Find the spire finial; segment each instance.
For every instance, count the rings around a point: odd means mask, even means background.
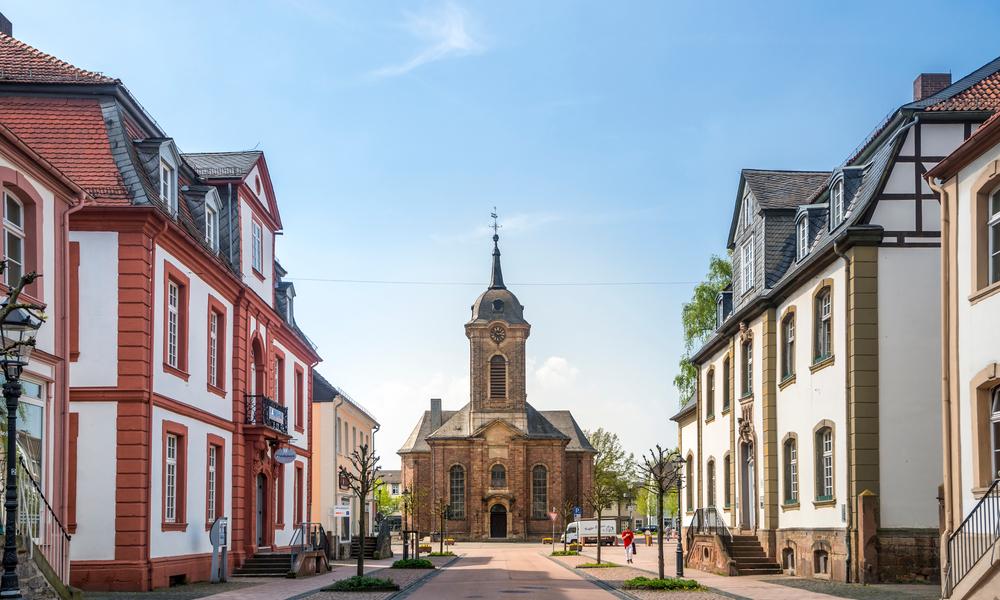
[[[500,252],[498,246],[499,237],[498,232],[500,226],[498,222],[498,215],[495,206],[490,216],[493,218],[493,225],[491,226],[494,231],[493,239],[494,243],[492,273],[490,289],[506,289],[503,280],[500,259]]]

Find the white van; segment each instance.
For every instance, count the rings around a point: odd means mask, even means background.
[[[588,519],[569,523],[560,541],[568,543],[580,542],[581,538],[584,544],[591,543],[595,543],[597,539],[597,519]],[[601,519],[601,545],[617,545],[618,540],[616,522],[614,519]]]

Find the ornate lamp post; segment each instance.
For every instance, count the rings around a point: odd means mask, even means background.
[[[0,363],[5,379],[2,390],[6,403],[7,432],[6,457],[6,484],[4,506],[6,513],[3,561],[3,573],[0,579],[0,600],[21,598],[16,570],[17,565],[16,530],[18,510],[17,469],[17,417],[19,398],[23,390],[19,380],[23,369],[27,365],[35,343],[35,336],[42,323],[41,317],[23,308],[13,308],[0,323],[0,334],[3,346],[0,356]]]
[[[684,536],[681,535],[681,483],[684,479],[681,475],[685,465],[684,460],[679,453],[678,455],[674,457],[673,463],[674,471],[676,471],[677,487],[677,555],[676,559],[677,563],[677,577],[684,577]]]
[[[401,530],[401,536],[403,544],[403,558],[404,560],[408,559],[409,542],[408,511],[411,500],[411,493],[408,488],[404,488],[402,493],[403,505],[403,514]]]

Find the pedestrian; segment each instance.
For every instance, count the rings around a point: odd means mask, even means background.
[[[645,528],[645,536],[646,546],[648,547],[652,545],[652,533],[651,529],[647,528],[646,530]]]
[[[625,547],[625,554],[627,563],[632,563],[632,557],[634,550],[634,534],[630,528],[627,525],[625,529],[621,534],[622,540]]]

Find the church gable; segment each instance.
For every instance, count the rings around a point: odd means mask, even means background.
[[[489,445],[504,443],[508,443],[515,438],[524,437],[524,433],[510,423],[501,419],[496,419],[491,422],[484,425],[477,430],[473,436],[483,438]]]

